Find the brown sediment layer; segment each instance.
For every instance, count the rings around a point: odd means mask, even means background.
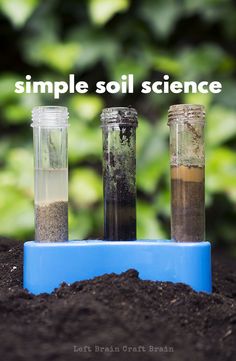
[[[205,208],[204,185],[204,168],[195,166],[189,167],[180,165],[182,166],[171,168],[171,190],[172,198],[171,202],[172,212],[171,228],[172,238],[181,242],[194,242],[203,241],[205,236]]]
[[[64,241],[68,240],[68,202],[64,201],[57,201],[49,203],[42,203],[36,204],[35,209],[35,226],[36,228],[35,237],[37,241],[44,241],[53,242]]]
[[[171,179],[181,179],[182,181],[195,182],[200,182],[204,181],[204,167],[194,166],[187,166],[182,165],[178,166],[172,166],[171,169]]]

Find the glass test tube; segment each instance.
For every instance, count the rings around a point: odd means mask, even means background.
[[[34,108],[32,114],[32,122],[34,142],[35,176],[35,240],[42,242],[55,242],[68,240],[68,171],[67,140],[68,112],[66,107],[52,106],[40,106]]]
[[[104,199],[104,236],[105,240],[116,241],[136,240],[136,130],[138,123],[136,110],[129,107],[116,107],[114,108],[107,108],[103,110],[101,118],[103,133],[103,177]]]
[[[169,108],[168,119],[168,124],[170,127],[170,154],[171,176],[171,238],[180,242],[195,242],[204,241],[205,237],[205,164],[204,137],[204,129],[205,113],[203,105],[182,104],[174,105]]]

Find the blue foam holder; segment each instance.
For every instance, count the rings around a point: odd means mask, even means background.
[[[85,280],[108,273],[120,273],[132,268],[138,270],[140,279],[156,281],[168,281],[176,283],[180,282],[188,285],[197,291],[211,292],[211,246],[209,242],[189,243],[179,243],[168,240],[150,240],[124,241],[116,242],[97,240],[90,240],[86,241],[71,241],[65,242],[41,243],[33,241],[24,243],[24,287],[33,294],[50,293],[63,282],[71,284],[76,281]]]

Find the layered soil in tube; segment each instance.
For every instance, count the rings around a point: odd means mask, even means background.
[[[171,167],[171,196],[172,218],[171,224],[172,230],[172,236],[176,241],[183,242],[197,242],[202,241],[206,238],[204,233],[205,225],[205,205],[204,192],[205,194],[204,185],[204,167],[190,166],[191,167],[180,165],[182,166],[175,166]]]

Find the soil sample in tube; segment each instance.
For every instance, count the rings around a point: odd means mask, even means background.
[[[113,133],[111,137],[113,137],[114,143],[119,145],[115,149],[112,147],[108,150],[107,156],[109,160],[106,164],[106,168],[104,171],[104,187],[105,223],[105,239],[112,240],[132,240],[136,239],[136,198],[135,175],[135,154],[134,150],[135,144],[133,139],[134,137],[135,129],[121,127],[117,134]],[[119,138],[117,143],[114,138]]]
[[[136,239],[136,139],[137,113],[135,109],[125,108],[108,108],[104,109],[101,116],[103,133],[103,177],[104,199],[104,239],[112,241],[127,241]]]
[[[172,238],[180,242],[198,242],[204,240],[205,220],[204,177],[204,167],[194,166],[188,166],[180,165],[180,166],[171,166],[171,179],[172,201],[171,205],[172,209]]]
[[[51,242],[64,241],[68,240],[68,172],[67,168],[61,169],[48,169],[44,170],[40,169],[35,169],[35,188],[38,192],[35,192],[35,240],[43,242]]]
[[[56,202],[36,204],[35,207],[35,219],[36,231],[35,236],[37,241],[44,242],[57,242],[64,241],[68,240],[68,202],[64,201],[54,201]]]
[[[68,124],[68,113],[67,108],[58,106],[40,106],[34,108],[32,114],[32,123],[34,139],[35,179],[35,241],[42,242],[63,242],[68,240],[68,148],[68,136],[67,132]]]

